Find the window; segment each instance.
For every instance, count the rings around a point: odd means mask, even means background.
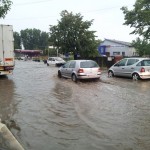
[[[142,66],[142,62],[141,61],[135,66]]]
[[[81,68],[93,68],[98,67],[98,64],[96,62],[92,61],[83,61],[85,62],[81,62],[80,65]]]
[[[127,66],[132,65],[139,61],[138,59],[128,59]]]
[[[150,66],[150,60],[144,60],[142,61],[137,64],[137,66]]]
[[[75,68],[75,66],[76,62],[74,61],[72,61],[69,66],[69,68]]]
[[[70,63],[69,61],[68,64],[67,62],[64,66],[63,64],[63,68],[68,68]]]
[[[122,52],[122,56],[125,56],[125,52]]]
[[[127,59],[124,59],[122,60],[115,65],[116,66],[125,66],[125,65],[127,61]]]
[[[150,60],[143,60],[143,66],[150,66]]]
[[[113,52],[113,55],[120,55],[120,52]]]
[[[52,61],[52,58],[47,59],[50,61]]]

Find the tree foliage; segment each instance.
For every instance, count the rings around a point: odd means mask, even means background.
[[[14,37],[14,49],[21,49],[21,37],[19,33],[17,32],[15,32],[13,33]]]
[[[144,37],[146,39],[150,39],[150,0],[136,0],[136,2],[135,2],[133,10],[131,10],[129,11],[127,7],[123,7],[121,8],[125,16],[125,18],[124,16],[125,21],[124,25],[129,25],[134,28],[133,32],[130,33],[133,34],[137,34]]]
[[[147,39],[140,40],[142,39],[138,38],[137,39],[132,41],[132,44],[136,49],[140,57],[141,55],[141,57],[144,56],[150,56],[150,44]]]
[[[91,26],[93,22],[93,20],[89,21],[83,21],[83,15],[82,17],[80,13],[74,15],[71,11],[71,13],[70,14],[69,12],[65,10],[60,13],[61,18],[59,22],[58,20],[58,24],[53,26],[50,26],[50,41],[54,44],[52,45],[58,48],[60,53],[67,53],[71,52],[75,55],[76,54],[80,54],[80,56],[85,58],[88,57],[94,56],[98,54],[97,49],[97,44],[95,38],[95,34],[94,36],[95,31],[90,31],[89,29]]]
[[[10,9],[12,4],[12,1],[8,0],[0,0],[0,18],[5,18],[5,17],[7,13]]]
[[[29,29],[21,30],[20,32],[21,36],[21,40],[23,45],[25,49],[36,50],[34,49],[46,50],[44,49],[48,48],[48,46],[49,34],[45,32],[40,31],[42,30],[37,29],[33,28],[35,29]]]

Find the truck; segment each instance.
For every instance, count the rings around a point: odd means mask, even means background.
[[[3,75],[8,75],[13,73],[14,68],[15,64],[14,53],[14,42],[13,31],[13,27],[12,25],[8,25],[0,24],[0,76]]]

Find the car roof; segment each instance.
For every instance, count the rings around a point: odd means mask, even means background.
[[[60,58],[63,59],[60,57],[49,57],[47,58],[52,58],[57,59],[55,58]]]
[[[126,59],[140,59],[138,60],[150,59],[150,58],[138,57],[132,57],[128,58],[123,58]]]
[[[59,57],[48,57],[51,58],[61,58]]]
[[[80,62],[87,61],[94,61],[92,60],[69,60],[72,61]]]

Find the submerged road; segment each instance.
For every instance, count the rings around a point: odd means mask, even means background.
[[[74,83],[69,79],[61,79],[57,78],[57,67],[46,66],[43,62],[21,61],[17,61],[13,75],[9,75],[8,77],[0,77],[0,117],[3,123],[7,125],[11,131],[26,150],[150,150],[150,80],[138,81],[132,81],[132,79],[120,78],[108,78],[106,73],[103,72],[100,82],[92,81]]]

